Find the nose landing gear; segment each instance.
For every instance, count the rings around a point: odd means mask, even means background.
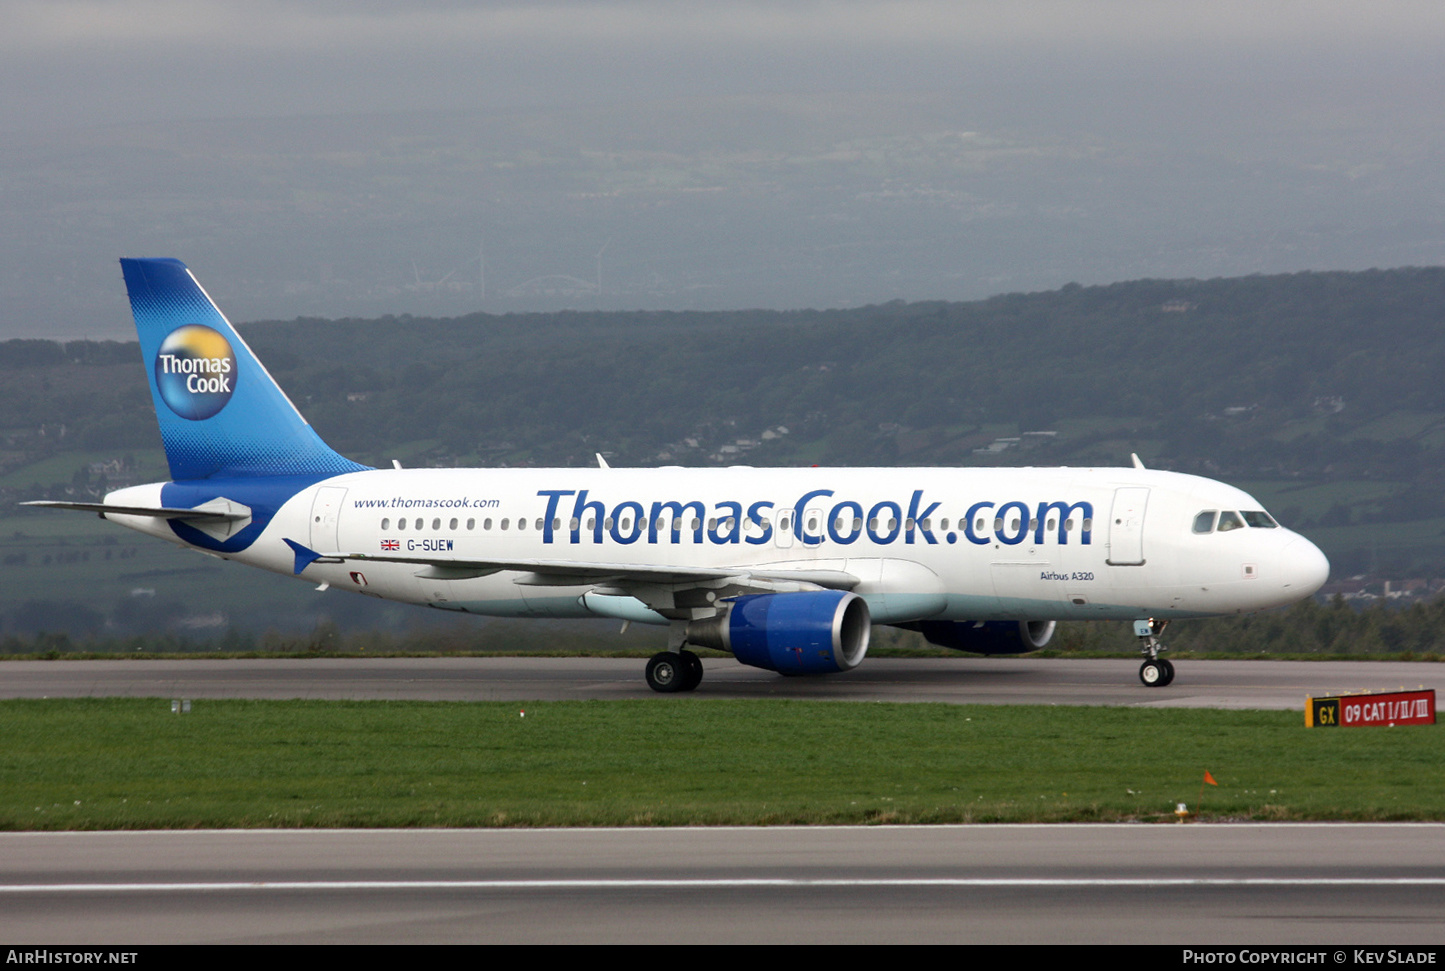
[[[1140,667],[1139,676],[1142,683],[1148,687],[1165,687],[1172,682],[1175,674],[1174,667],[1171,662],[1158,656],[1165,648],[1158,641],[1169,621],[1165,620],[1143,619],[1134,621],[1134,631],[1140,642],[1140,648],[1146,659]]]

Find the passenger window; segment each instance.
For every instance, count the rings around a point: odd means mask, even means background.
[[[483,521],[482,527],[484,531],[489,531],[492,527],[492,520],[489,518],[485,518]]]
[[[389,518],[384,518],[381,522],[381,530],[384,531],[388,530],[390,526],[390,522]]]
[[[424,525],[423,519],[417,518],[414,522],[414,529],[419,530],[423,529]]]
[[[526,528],[527,523],[525,519],[519,517],[517,522],[516,527],[519,531],[527,529]]]
[[[407,521],[403,518],[398,520],[397,525],[397,529],[400,531],[405,531]]]
[[[441,527],[441,522],[440,518],[434,518],[432,522],[432,529],[435,531],[439,531]]]
[[[503,518],[500,523],[500,529],[504,531],[508,530],[509,526],[509,518]]]
[[[1218,532],[1223,532],[1243,528],[1244,524],[1238,513],[1231,511],[1225,511],[1220,513],[1217,528]]]
[[[1246,522],[1250,527],[1263,528],[1277,528],[1278,524],[1265,511],[1246,511],[1242,513]]]
[[[476,522],[474,518],[469,518],[466,523],[466,529],[470,531],[475,529]]]
[[[1212,510],[1200,512],[1195,518],[1193,528],[1193,532],[1197,534],[1207,534],[1213,531],[1216,511]]]
[[[453,531],[457,530],[458,526],[458,520],[454,518],[450,520],[449,529]]]

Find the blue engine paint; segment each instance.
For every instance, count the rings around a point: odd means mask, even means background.
[[[893,625],[921,633],[928,642],[938,646],[961,651],[989,655],[1026,653],[1041,648],[1042,644],[1031,643],[1024,622],[1016,621],[924,621]]]
[[[727,620],[730,647],[737,661],[748,665],[787,674],[818,674],[839,672],[856,666],[861,657],[850,660],[843,654],[847,646],[835,639],[835,631],[843,628],[842,614],[857,597],[840,590],[802,593],[749,595],[735,598]]]

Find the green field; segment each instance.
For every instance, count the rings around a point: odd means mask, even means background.
[[[1204,818],[1405,820],[1445,818],[1445,789],[1435,728],[1305,730],[1301,713],[672,699],[628,702],[481,703],[196,701],[190,714],[174,715],[163,698],[0,701],[0,829],[191,827],[824,824],[1108,820],[1170,821],[1177,802],[1195,808],[1206,769],[1220,785],[1204,789]]]
[[[23,466],[0,477],[0,488],[22,490],[38,490],[56,483],[70,483],[78,470],[92,463],[99,463],[118,458],[120,454],[129,454],[135,461],[134,477],[140,481],[161,481],[169,478],[169,471],[163,451],[159,449],[106,449],[86,451],[65,451]]]

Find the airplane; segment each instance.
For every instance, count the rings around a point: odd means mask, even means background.
[[[669,627],[668,643],[645,666],[646,683],[660,693],[695,690],[704,668],[690,646],[723,650],[742,663],[790,676],[846,672],[863,663],[875,623],[913,630],[935,645],[982,654],[1023,653],[1045,647],[1060,620],[1131,621],[1143,658],[1138,677],[1146,687],[1166,687],[1175,675],[1159,637],[1171,619],[1239,614],[1289,604],[1311,596],[1328,578],[1329,562],[1311,541],[1280,525],[1248,493],[1214,480],[1133,465],[1119,468],[610,468],[599,454],[597,468],[483,469],[374,469],[342,457],[321,440],[183,263],[174,259],[121,259],[172,481],[116,489],[98,503],[42,501],[25,504],[83,511],[180,546],[331,588],[452,611],[499,617],[604,618]]]

